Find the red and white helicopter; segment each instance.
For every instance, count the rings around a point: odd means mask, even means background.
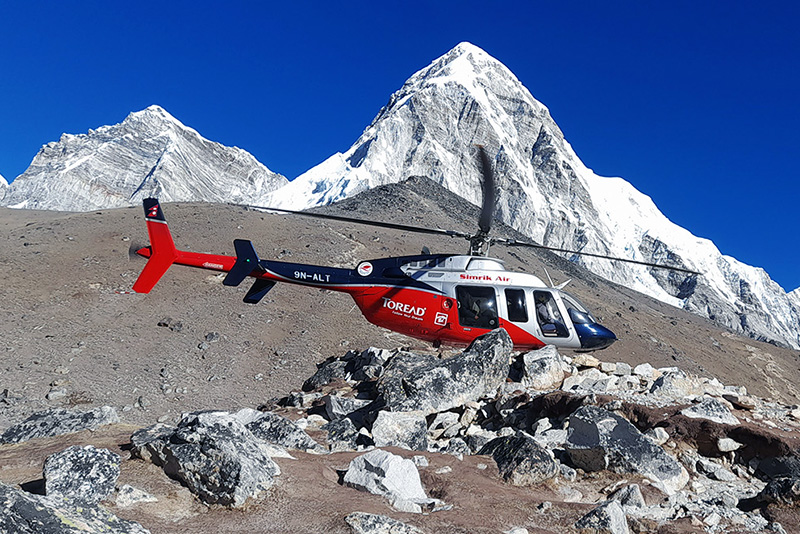
[[[464,346],[488,331],[501,327],[508,332],[517,350],[537,349],[549,344],[578,351],[600,350],[610,346],[617,338],[609,329],[599,324],[581,302],[560,287],[549,287],[534,275],[506,270],[502,261],[487,256],[489,246],[495,244],[540,248],[575,254],[581,254],[699,274],[689,270],[627,259],[571,251],[489,236],[495,201],[494,179],[488,157],[481,146],[479,150],[483,175],[483,205],[476,234],[354,219],[345,217],[254,206],[248,207],[421,233],[462,237],[470,241],[469,253],[465,255],[435,254],[383,258],[360,262],[354,269],[339,268],[259,259],[249,240],[234,240],[235,256],[189,252],[176,248],[158,200],[151,197],[142,201],[151,245],[135,251],[149,260],[132,288],[135,292],[148,293],[173,263],[227,273],[222,284],[236,287],[249,277],[255,280],[243,301],[256,304],[278,281],[349,293],[367,320],[374,324],[433,344]]]

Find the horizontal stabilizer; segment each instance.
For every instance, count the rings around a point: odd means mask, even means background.
[[[227,286],[237,286],[256,269],[259,269],[259,259],[255,251],[251,241],[236,239],[234,243],[237,258],[233,267],[228,273],[222,283]]]
[[[256,279],[253,285],[247,293],[243,300],[246,303],[257,304],[276,283],[275,281],[262,279]]]

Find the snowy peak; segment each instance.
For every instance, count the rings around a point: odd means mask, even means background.
[[[577,256],[573,258],[601,276],[679,307],[689,309],[752,337],[800,347],[800,311],[796,295],[790,297],[762,271],[720,254],[715,245],[672,223],[659,211],[652,200],[621,178],[598,177],[582,163],[547,110],[502,63],[471,43],[462,43],[411,76],[389,101],[346,153],[333,155],[274,194],[270,204],[299,209],[333,202],[377,186],[399,182],[411,176],[425,176],[475,204],[479,203],[481,174],[477,163],[476,145],[483,145],[494,160],[498,185],[496,217],[539,243],[553,247],[602,254],[693,269],[704,273],[699,278],[676,272]]]
[[[10,207],[81,211],[138,204],[145,196],[157,196],[166,201],[260,202],[268,193],[288,183],[284,177],[271,171],[247,152],[236,147],[227,147],[204,138],[195,130],[186,126],[158,105],[129,114],[122,123],[100,127],[85,134],[63,134],[59,141],[44,145],[28,168],[9,188],[2,203]]]

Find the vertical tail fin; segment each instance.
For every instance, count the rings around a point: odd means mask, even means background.
[[[146,223],[151,245],[151,253],[147,263],[133,286],[134,291],[140,293],[148,293],[179,256],[158,200],[154,198],[148,198],[143,200]]]

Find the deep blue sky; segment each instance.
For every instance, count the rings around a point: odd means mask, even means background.
[[[654,2],[536,1],[504,2],[278,2],[139,1],[135,2],[0,2],[0,173],[9,181],[24,171],[40,147],[66,132],[75,134],[123,120],[128,113],[156,103],[211,140],[247,149],[268,167],[291,178],[351,145],[406,78],[461,41],[471,41],[507,65],[540,102],[546,105],[582,160],[600,175],[624,177],[653,200],[670,219],[700,236],[712,239],[723,253],[764,269],[788,291],[800,286],[800,259],[796,203],[800,195],[798,176],[800,145],[800,6],[797,2],[689,1]]]

